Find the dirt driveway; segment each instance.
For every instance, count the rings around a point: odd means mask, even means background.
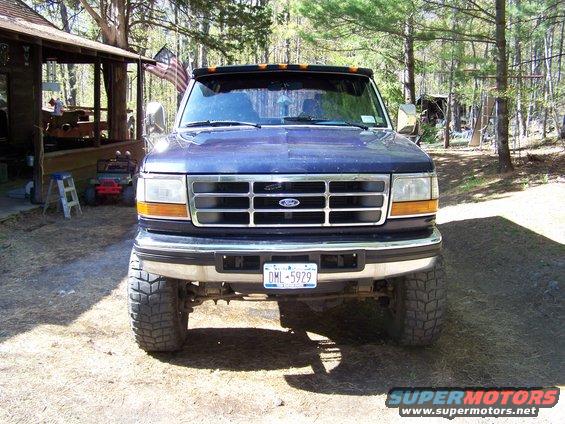
[[[407,349],[396,346],[382,333],[377,314],[365,304],[355,304],[324,314],[312,312],[299,305],[268,303],[206,304],[191,315],[189,339],[182,353],[150,356],[137,349],[129,332],[124,281],[135,221],[133,210],[110,206],[85,209],[85,217],[66,222],[52,214],[47,225],[35,214],[0,225],[0,422],[215,422],[219,421],[368,422],[399,419],[397,411],[383,406],[387,390],[395,386],[540,386],[565,384],[563,293],[565,289],[565,185],[562,175],[542,170],[525,183],[520,170],[506,185],[489,173],[492,157],[465,153],[436,154],[445,204],[437,218],[445,240],[445,259],[450,286],[447,325],[439,343],[427,349]],[[563,400],[555,409],[542,411],[537,422],[556,422],[565,415]]]

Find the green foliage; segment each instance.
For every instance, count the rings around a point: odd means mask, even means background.
[[[182,59],[198,64],[215,64],[271,62],[318,63],[365,66],[374,69],[376,82],[392,115],[404,100],[403,85],[405,28],[409,23],[413,29],[417,94],[447,94],[450,89],[456,99],[466,107],[479,106],[486,95],[495,95],[496,49],[495,45],[494,4],[493,0],[407,0],[219,0],[212,2],[205,0],[152,0],[133,2],[121,0],[86,0],[94,7],[122,2],[129,8],[129,46],[150,57],[165,44]],[[529,110],[532,119],[554,119],[565,106],[565,77],[562,70],[564,0],[507,0],[507,49],[509,61],[509,88],[504,95],[510,99],[510,112],[516,114],[518,97]],[[100,38],[100,29],[84,10],[79,0],[25,0],[61,28],[59,8],[63,1],[67,7],[72,23],[72,31],[90,38]],[[165,102],[171,116],[176,108],[176,93],[170,83],[148,76],[150,99]],[[542,78],[524,79],[519,87],[515,78],[517,74],[541,75]],[[516,63],[516,50],[521,47],[521,64]],[[79,80],[88,86],[88,76],[80,76]],[[552,83],[553,95],[548,94],[549,79]],[[556,56],[544,62],[545,53]]]
[[[431,144],[436,143],[439,141],[437,136],[438,134],[438,130],[434,125],[426,123],[422,123],[421,126],[422,130],[421,141],[422,143]]]
[[[472,175],[464,178],[462,183],[459,186],[459,191],[464,192],[472,190],[475,188],[480,187],[485,185],[487,181],[484,177],[476,176],[477,175]]]
[[[222,55],[229,61],[234,61],[242,50],[260,48],[265,46],[271,30],[271,10],[266,3],[262,5],[250,0],[218,0],[213,2],[202,0],[169,0],[171,10],[167,12],[156,8],[154,10],[158,15],[161,21],[170,21],[176,7],[180,22],[172,26],[174,30],[190,38],[195,42],[206,46]],[[202,32],[202,24],[206,24],[210,29],[206,32]],[[200,24],[194,26],[194,21]],[[190,25],[184,25],[185,21]]]

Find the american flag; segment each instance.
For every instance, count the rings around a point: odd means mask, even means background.
[[[163,46],[154,57],[157,63],[156,65],[145,65],[145,69],[149,72],[159,77],[167,80],[174,84],[178,92],[184,93],[188,85],[190,79],[190,75],[178,59],[176,55],[167,48]]]

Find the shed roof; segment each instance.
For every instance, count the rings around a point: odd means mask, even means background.
[[[68,33],[59,29],[53,24],[32,9],[20,0],[0,0],[0,34],[5,31],[23,36],[27,38],[38,39],[40,43],[49,47],[63,49],[68,49],[74,51],[80,50],[80,53],[87,55],[95,56],[101,54],[107,56],[111,56],[129,61],[136,61],[140,59],[145,62],[154,62],[152,59],[143,57],[133,52],[81,37],[77,35]]]
[[[0,15],[4,15],[11,18],[18,19],[22,19],[27,22],[54,27],[56,26],[46,19],[22,1],[18,0],[0,0]]]

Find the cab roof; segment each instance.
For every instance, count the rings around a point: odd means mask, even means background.
[[[340,66],[300,64],[253,64],[249,65],[212,66],[194,69],[193,76],[196,78],[207,75],[214,74],[250,73],[252,72],[271,71],[313,72],[320,73],[337,73],[358,74],[372,77],[374,72],[370,69],[351,66]]]

